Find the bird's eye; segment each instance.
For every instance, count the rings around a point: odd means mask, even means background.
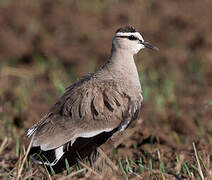
[[[138,40],[138,38],[132,35],[131,35],[127,38],[130,40]]]

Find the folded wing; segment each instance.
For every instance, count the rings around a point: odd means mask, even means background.
[[[111,131],[116,128],[120,125],[125,115],[128,111],[130,99],[124,92],[122,92],[117,83],[112,80],[97,82],[92,81],[88,75],[87,77],[69,87],[62,97],[59,100],[41,120],[41,121],[34,125],[28,132],[28,136],[30,137],[34,136],[33,147],[40,146],[41,150],[45,151],[54,149],[59,147],[71,141],[71,146],[77,138],[82,137],[92,137],[97,135],[103,132],[107,132]]]

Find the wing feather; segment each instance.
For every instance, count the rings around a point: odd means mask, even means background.
[[[123,119],[125,114],[128,110],[128,104],[131,99],[122,92],[120,90],[117,83],[104,82],[104,86],[99,86],[99,83],[92,83],[89,78],[88,81],[83,80],[84,83],[78,83],[68,88],[64,94],[54,106],[50,110],[48,114],[39,122],[33,127],[36,130],[29,130],[31,136],[34,135],[34,141],[33,146],[40,146],[42,150],[48,150],[56,148],[70,141],[74,141],[76,138],[112,130],[118,127]]]
[[[94,118],[98,117],[96,116],[101,116],[104,111],[104,106],[103,95],[101,91],[97,89],[94,89],[93,94],[93,99],[91,103],[92,103],[91,106],[93,108],[90,108],[94,111],[92,113]]]
[[[91,111],[90,104],[91,100],[93,97],[91,89],[88,89],[83,96],[81,101],[80,108],[80,112],[82,116],[82,118],[85,117],[91,118]]]

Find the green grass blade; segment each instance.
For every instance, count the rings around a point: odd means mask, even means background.
[[[144,171],[143,166],[142,158],[140,157],[138,161],[139,169],[140,174],[143,174]]]
[[[19,138],[16,138],[16,157],[19,157],[20,147]]]
[[[190,175],[189,176],[189,177],[193,177],[191,175],[191,173],[188,167],[186,162],[183,162],[182,165],[184,168],[185,175],[186,174]]]
[[[55,172],[53,168],[51,167],[53,166],[50,166],[50,170],[53,177],[55,174]]]
[[[164,174],[165,172],[165,167],[163,161],[160,161],[160,169]]]
[[[118,163],[119,162],[120,171],[124,174],[126,174],[126,173],[122,164],[121,160],[119,159]]]
[[[201,163],[206,171],[207,171],[207,168],[201,156],[197,150],[198,159],[199,158]]]
[[[67,174],[68,176],[71,172],[70,171],[70,167],[67,159],[65,159],[65,163]]]
[[[149,168],[151,172],[153,168],[153,166],[152,159],[150,157],[149,162]]]

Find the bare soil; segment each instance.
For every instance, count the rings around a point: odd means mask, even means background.
[[[101,148],[117,167],[119,164],[119,160],[124,161],[128,156],[134,163],[141,159],[147,170],[138,176],[131,174],[127,175],[129,179],[163,179],[159,170],[163,161],[165,169],[164,178],[169,179],[178,178],[192,179],[188,172],[184,171],[181,163],[185,162],[190,170],[194,175],[194,179],[199,178],[198,172],[191,166],[198,167],[192,144],[194,142],[202,160],[201,165],[204,177],[212,177],[212,105],[212,51],[212,2],[206,0],[200,1],[196,0],[190,1],[171,1],[167,0],[161,1],[96,1],[48,1],[6,1],[0,3],[0,120],[0,159],[1,175],[10,173],[17,165],[18,159],[17,144],[20,144],[20,152],[30,142],[25,136],[26,130],[39,120],[67,87],[81,76],[98,68],[109,57],[112,35],[118,27],[125,25],[132,25],[143,34],[145,40],[151,42],[160,48],[159,52],[145,50],[137,55],[136,62],[144,93],[144,99],[139,119],[133,123],[125,132],[114,140],[110,140],[105,144]],[[30,172],[24,172],[23,178],[32,173],[35,179],[48,179],[45,169],[41,166],[33,165]],[[120,179],[124,174],[109,171],[102,175],[106,179]],[[89,179],[99,178],[93,174],[81,177]],[[63,177],[64,173],[53,176],[53,180]],[[148,171],[152,160],[152,171]],[[6,138],[6,145],[2,145]]]

